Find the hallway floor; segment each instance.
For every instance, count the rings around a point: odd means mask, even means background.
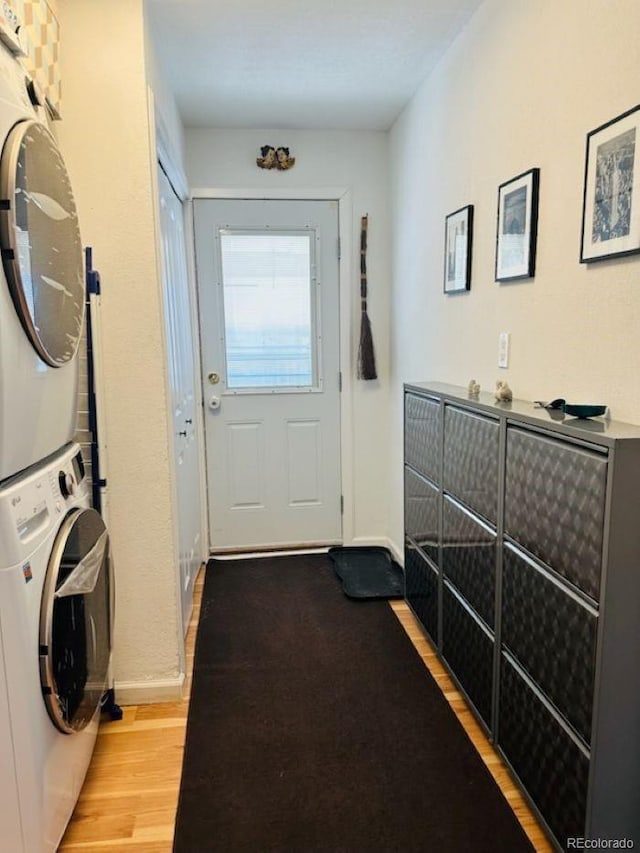
[[[100,729],[95,751],[79,801],[59,849],[63,851],[135,851],[139,853],[171,853],[190,694],[195,641],[204,576],[202,571],[196,582],[193,614],[186,640],[188,680],[185,698],[180,702],[125,707],[122,722],[103,724]],[[417,621],[403,601],[392,601],[390,605],[507,799],[537,851],[547,853],[552,849],[543,831],[510,776],[504,764],[489,742],[440,662]]]

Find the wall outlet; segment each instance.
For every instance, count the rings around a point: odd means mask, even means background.
[[[499,343],[498,366],[501,368],[507,368],[509,361],[510,337],[510,333],[506,332],[502,332],[499,336]]]

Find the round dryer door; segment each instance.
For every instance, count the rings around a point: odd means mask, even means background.
[[[13,127],[6,140],[0,162],[0,237],[3,265],[13,300],[22,324],[33,346],[44,361],[54,367],[61,367],[75,356],[81,336],[84,314],[84,275],[83,254],[74,198],[66,168],[54,138],[44,125],[33,120],[19,122]]]
[[[66,516],[55,540],[48,566],[41,607],[40,630],[40,668],[43,696],[51,719],[62,732],[71,733],[81,730],[91,721],[107,689],[112,640],[113,585],[108,532],[100,515],[94,509],[74,509]]]

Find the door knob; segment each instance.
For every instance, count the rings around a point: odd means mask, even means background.
[[[216,410],[220,408],[221,403],[220,398],[216,396],[212,396],[209,400],[208,404],[210,409],[212,410]]]
[[[215,372],[210,372],[208,375],[208,381],[212,384],[218,384],[220,381],[220,377],[219,373]]]

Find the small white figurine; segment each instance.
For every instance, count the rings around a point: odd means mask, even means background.
[[[468,392],[469,396],[476,397],[479,395],[480,390],[480,386],[475,379],[471,379],[468,385]]]
[[[497,380],[496,384],[495,397],[496,401],[501,402],[511,402],[513,398],[513,394],[508,384],[505,380]]]

